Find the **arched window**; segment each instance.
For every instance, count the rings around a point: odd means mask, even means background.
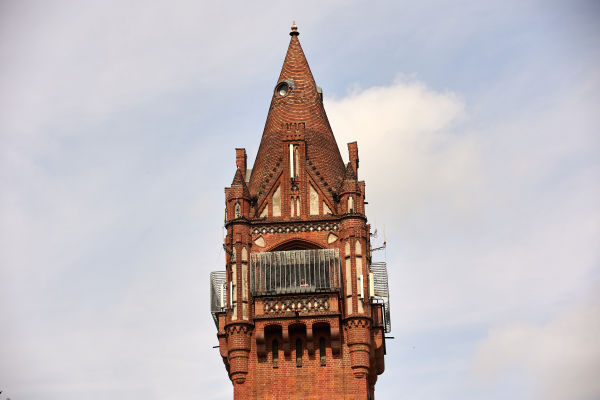
[[[279,349],[278,342],[275,338],[272,343],[272,358],[273,368],[278,368],[278,363]]]
[[[319,341],[319,346],[320,362],[321,366],[325,366],[326,364],[326,345],[325,338],[323,337],[321,337]]]
[[[299,239],[296,239],[285,242],[278,246],[272,249],[272,251],[300,250],[317,249],[322,248],[317,244]]]
[[[274,192],[272,196],[272,216],[275,217],[281,217],[281,188],[279,185]]]
[[[247,320],[249,316],[248,305],[248,281],[247,277],[248,267],[248,253],[246,247],[243,247],[241,253],[242,263],[241,267],[242,303],[242,318]]]
[[[236,202],[235,207],[235,218],[239,218],[241,215],[241,207],[239,203],[240,202]]]
[[[360,300],[357,304],[358,312],[360,313],[364,312],[364,308],[363,303],[365,301],[364,290],[364,278],[362,262],[362,248],[361,244],[358,239],[355,243],[355,257],[356,273],[358,289],[358,295]]]
[[[353,196],[349,196],[348,201],[348,213],[353,213],[354,211],[354,203]]]
[[[299,174],[299,157],[298,148],[296,145],[294,148],[294,159],[295,157],[294,172],[295,178],[298,178]]]
[[[319,213],[319,196],[317,191],[313,186],[313,185],[309,183],[309,214],[312,215],[318,215]]]
[[[231,298],[232,316],[232,320],[237,320],[237,285],[237,255],[236,250],[237,249],[233,248],[232,253],[230,260],[231,264],[231,278],[230,282],[231,286]]]
[[[352,276],[351,259],[350,244],[348,240],[345,245],[345,249],[344,253],[345,259],[345,277],[346,287],[345,291],[346,299],[346,310],[347,314],[353,314],[353,308],[352,297],[353,293]]]
[[[296,361],[297,367],[301,367],[302,365],[302,356],[303,350],[302,341],[301,339],[297,339],[296,342]]]

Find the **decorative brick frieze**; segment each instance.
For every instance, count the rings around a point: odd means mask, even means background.
[[[329,297],[325,296],[311,296],[307,297],[303,296],[304,297],[282,297],[264,298],[263,300],[264,314],[279,314],[291,312],[312,312],[329,311]]]
[[[252,326],[247,324],[231,324],[226,327],[226,331],[228,335],[239,334],[249,334],[252,330]]]
[[[297,233],[310,232],[333,231],[339,231],[339,223],[327,223],[309,224],[303,223],[301,224],[293,224],[274,226],[261,226],[252,228],[252,233],[256,235],[259,234],[290,233],[294,234]]]

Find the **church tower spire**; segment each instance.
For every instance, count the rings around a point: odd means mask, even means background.
[[[359,160],[357,142],[348,143],[348,164],[344,163],[324,109],[322,90],[317,86],[299,41],[298,29],[295,22],[291,28],[289,45],[278,80],[273,88],[271,103],[253,169],[248,169],[245,148],[236,149],[235,174],[230,187],[225,188],[225,226],[227,233],[223,244],[226,254],[225,271],[211,272],[211,310],[218,330],[219,350],[234,389],[234,400],[289,398],[294,399],[313,398],[355,400],[374,399],[374,387],[378,376],[384,371],[385,333],[390,330],[386,265],[371,263],[370,227],[365,214],[365,182],[358,179]]]
[[[249,182],[250,192],[257,197],[258,208],[262,207],[266,196],[274,184],[271,174],[278,171],[280,166],[289,164],[283,162],[291,144],[300,152],[298,162],[303,166],[308,162],[312,171],[319,172],[318,184],[323,185],[324,194],[332,203],[341,182],[345,167],[323,105],[322,89],[317,86],[300,43],[297,27],[294,22],[290,33],[291,38],[279,77],[273,90],[271,102],[259,148]]]

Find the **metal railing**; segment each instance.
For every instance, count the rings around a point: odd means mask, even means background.
[[[299,250],[251,253],[251,290],[253,295],[268,295],[323,292],[334,292],[340,290],[340,258],[338,249],[314,249],[310,250]]]
[[[226,284],[226,271],[214,271],[210,273],[210,303],[211,313],[218,330],[218,320],[217,313],[225,311],[226,307],[226,295],[227,291]]]
[[[389,297],[388,279],[387,266],[386,262],[372,262],[370,266],[371,273],[373,274],[374,286],[374,295],[371,302],[378,304],[383,304],[383,314],[385,331],[387,333],[391,332],[391,317]]]

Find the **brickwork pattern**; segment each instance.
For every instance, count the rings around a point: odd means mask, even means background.
[[[290,136],[302,135],[305,146],[303,155],[322,176],[322,182],[326,188],[326,195],[333,204],[333,192],[340,184],[345,168],[337,144],[326,115],[321,96],[317,90],[317,86],[297,36],[292,36],[278,82],[290,79],[294,81],[294,89],[282,98],[274,91],[261,142],[258,150],[249,184],[252,195],[257,195],[259,207],[264,200],[273,183],[269,178],[281,164],[280,153],[285,150]]]
[[[264,300],[264,314],[279,314],[289,312],[323,311],[329,310],[329,298],[325,296],[304,296],[300,297],[291,297],[269,298]]]

